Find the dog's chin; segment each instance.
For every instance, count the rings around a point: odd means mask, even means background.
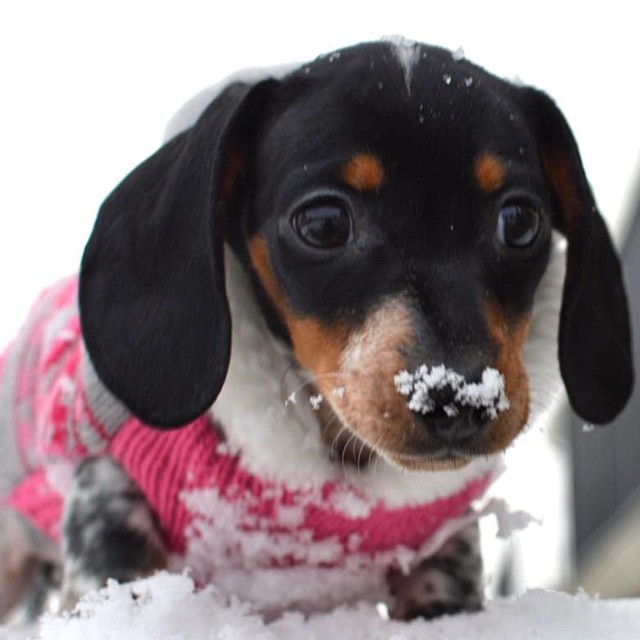
[[[405,470],[418,472],[423,471],[451,471],[460,469],[466,466],[473,460],[473,456],[468,455],[451,451],[442,450],[431,454],[416,454],[380,451],[379,455],[393,465]]]
[[[402,448],[391,446],[385,446],[385,442],[371,442],[369,438],[358,429],[344,424],[331,411],[330,407],[323,407],[324,419],[333,418],[327,421],[329,426],[322,431],[334,458],[340,460],[343,464],[347,462],[352,463],[359,468],[370,465],[374,458],[380,458],[392,466],[402,470],[420,472],[452,471],[462,469],[478,457],[485,458],[493,452],[486,452],[480,447],[471,442],[458,446],[453,446],[440,442],[419,442]]]

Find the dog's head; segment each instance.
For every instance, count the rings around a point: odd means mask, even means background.
[[[313,374],[316,386],[348,432],[393,461],[410,469],[444,465],[504,449],[527,423],[530,403],[527,372],[522,359],[536,289],[548,265],[553,229],[567,237],[568,253],[558,343],[561,373],[574,409],[588,422],[607,423],[624,407],[632,385],[628,312],[618,259],[593,199],[572,134],[554,103],[540,91],[507,83],[439,48],[382,42],[355,46],[307,64],[281,79],[230,85],[209,105],[193,127],[173,139],[127,177],[104,203],[82,262],[80,300],[84,335],[93,363],[106,385],[142,420],[161,427],[181,426],[212,405],[224,382],[230,353],[230,320],[224,280],[223,242],[229,243],[247,269],[272,331],[289,344],[299,363]],[[442,364],[468,390],[487,370],[501,373],[507,402],[465,402],[453,381],[433,388],[427,406],[410,408],[396,381],[400,371],[416,372],[424,364],[423,372]]]

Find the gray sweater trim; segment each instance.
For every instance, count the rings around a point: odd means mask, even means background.
[[[113,435],[131,415],[127,408],[110,392],[98,376],[83,343],[82,362],[82,374],[86,399],[89,407],[94,417],[108,435]],[[83,439],[84,443],[91,452],[92,448],[91,434],[96,441],[94,446],[98,446],[104,442],[97,439],[94,429],[83,430],[86,435]]]

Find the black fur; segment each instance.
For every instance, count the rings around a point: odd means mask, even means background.
[[[560,367],[573,407],[587,422],[609,422],[626,404],[633,380],[628,313],[619,263],[585,177],[577,147],[562,115],[548,97],[533,89],[516,87],[441,49],[421,45],[409,81],[389,43],[359,45],[296,70],[283,79],[232,85],[215,99],[192,128],[173,139],[130,174],[103,204],[83,259],[80,280],[80,309],[86,346],[100,378],[140,420],[160,428],[178,427],[198,417],[212,405],[224,382],[229,361],[231,329],[223,262],[223,242],[230,244],[252,278],[256,295],[275,334],[288,341],[287,329],[250,256],[249,246],[256,237],[266,244],[275,281],[293,314],[355,331],[384,300],[408,298],[416,341],[403,355],[409,367],[443,362],[473,381],[497,356],[487,320],[486,301],[495,301],[513,326],[530,314],[536,290],[548,264],[554,228],[567,236],[569,247],[559,338]],[[66,599],[70,604],[87,584],[101,584],[108,576],[128,580],[162,565],[165,552],[143,497],[112,461],[90,460],[79,467],[64,521]],[[392,615],[405,618],[479,609],[482,599],[481,563],[475,527],[456,535],[435,555],[419,564],[408,576],[393,571],[388,578],[396,598]],[[410,454],[427,456],[443,449],[454,457],[454,434],[464,457],[491,452],[481,433],[487,420],[464,414],[464,429],[452,430],[450,417],[429,415],[429,429],[413,429]],[[321,250],[302,241],[295,220],[299,209],[320,199],[343,207],[351,226],[349,242]],[[534,240],[521,250],[503,245],[496,232],[501,209],[513,199],[531,204],[541,216]],[[342,171],[345,161],[358,152],[378,157],[385,172],[379,188],[360,190],[346,183]],[[473,176],[474,161],[484,153],[500,159],[506,174],[495,188],[484,189]],[[133,510],[143,513],[144,527],[130,526]]]
[[[104,202],[82,260],[79,299],[84,338],[94,364],[103,381],[135,414],[156,427],[178,426],[198,417],[211,405],[223,383],[227,371],[230,343],[230,318],[224,287],[222,244],[224,233],[222,181],[233,137],[239,135],[242,121],[253,118],[254,102],[260,102],[260,89],[234,84],[213,103],[190,131],[177,137],[132,172]]]
[[[570,188],[575,194],[575,203],[566,202],[566,195],[552,189],[556,214],[555,225],[566,235],[569,242],[567,268],[559,337],[559,353],[561,372],[573,409],[584,419],[595,424],[610,422],[626,404],[631,394],[634,376],[631,355],[631,335],[628,306],[619,260],[586,178],[576,142],[564,118],[553,102],[543,92],[523,87],[516,94],[534,133],[541,154],[560,156]],[[554,184],[553,166],[546,166],[548,184]]]
[[[609,422],[624,406],[632,385],[629,321],[618,259],[590,192],[573,138],[556,105],[540,92],[515,87],[439,48],[421,47],[409,94],[389,44],[359,45],[304,67],[279,81],[230,88],[211,104],[193,128],[169,143],[127,177],[104,204],[82,262],[80,303],[85,340],[99,375],[138,417],[154,426],[175,427],[190,421],[212,404],[224,381],[229,355],[230,328],[220,249],[226,235],[246,263],[246,241],[257,233],[267,239],[274,272],[293,309],[301,315],[358,326],[373,306],[398,291],[410,291],[417,309],[429,309],[416,322],[422,349],[412,356],[416,363],[444,361],[472,378],[491,360],[490,346],[467,349],[470,344],[489,345],[481,303],[489,294],[515,318],[526,316],[547,263],[552,226],[568,235],[569,256],[560,334],[561,371],[574,409],[588,422]],[[317,252],[301,243],[292,229],[290,216],[299,203],[322,194],[341,200],[349,210],[355,229],[354,242],[338,250]],[[500,205],[512,197],[528,198],[542,210],[541,231],[532,247],[514,253],[497,244],[495,230]],[[364,150],[380,156],[386,171],[384,189],[363,194],[346,188],[338,169],[348,154]],[[496,154],[508,164],[505,186],[488,195],[479,189],[467,167],[482,152]],[[567,195],[560,190],[543,155],[551,150],[566,159],[571,190],[579,195],[580,211],[570,213],[578,223],[569,225]],[[242,176],[231,193],[222,194],[232,153],[240,150],[244,162]],[[255,285],[276,331],[287,337],[259,286]]]

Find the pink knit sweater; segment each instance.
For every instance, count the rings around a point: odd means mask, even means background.
[[[247,469],[241,455],[229,452],[222,433],[207,415],[179,430],[156,431],[130,416],[99,382],[84,351],[77,308],[77,278],[71,278],[45,292],[36,304],[25,327],[0,362],[0,415],[5,433],[0,434],[6,445],[0,454],[2,498],[54,539],[59,538],[64,487],[56,471],[89,455],[112,455],[138,484],[155,510],[169,550],[181,554],[201,537],[213,534],[211,563],[245,568],[307,565],[338,566],[348,558],[368,558],[400,549],[417,550],[448,521],[462,516],[472,501],[482,495],[490,481],[488,476],[473,480],[457,493],[422,504],[387,506],[382,499],[372,499],[342,476],[319,485],[289,486],[282,481],[256,476]]]

